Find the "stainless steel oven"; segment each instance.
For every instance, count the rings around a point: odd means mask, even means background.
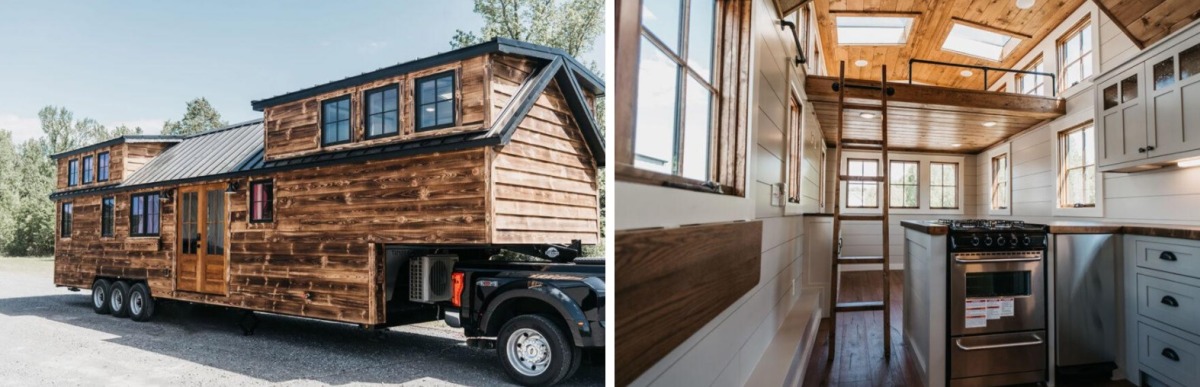
[[[1007,332],[1041,330],[1045,329],[1044,280],[1044,250],[1026,250],[1020,251],[977,252],[957,252],[951,254],[952,266],[950,286],[951,336],[957,336]]]

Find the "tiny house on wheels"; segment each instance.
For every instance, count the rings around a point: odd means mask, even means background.
[[[370,329],[437,319],[463,285],[452,281],[450,268],[458,261],[485,261],[504,249],[564,262],[577,257],[582,245],[600,243],[597,168],[604,165],[604,148],[594,113],[596,98],[604,93],[603,81],[561,50],[504,39],[495,40],[250,103],[263,118],[188,136],[128,135],[50,156],[57,162],[55,269],[54,280],[57,286],[93,289],[96,311],[143,320],[152,317],[154,299],[168,299],[357,324]],[[495,328],[485,327],[467,336],[496,336]],[[585,324],[564,316],[563,327]]]

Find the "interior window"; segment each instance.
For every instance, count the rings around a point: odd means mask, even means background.
[[[804,142],[802,138],[801,122],[802,118],[802,106],[793,94],[789,99],[790,110],[789,108],[788,133],[787,139],[788,145],[787,165],[788,181],[788,201],[794,203],[801,203],[801,172],[802,162],[801,155]]]
[[[991,205],[992,209],[1006,209],[1010,206],[1009,183],[1009,159],[1007,154],[1003,154],[993,158],[991,163],[992,175]]]
[[[957,177],[958,163],[930,162],[930,209],[958,209],[957,197],[958,191]]]
[[[914,19],[910,17],[873,17],[851,16],[838,16],[836,20],[836,30],[838,45],[901,45],[906,43]]]
[[[1093,126],[1091,123],[1084,126],[1059,133],[1059,182],[1058,207],[1065,208],[1094,207],[1096,202],[1095,136]]]
[[[1022,39],[973,27],[955,22],[941,49],[993,61],[999,61],[1005,57],[1020,43]]]
[[[1019,92],[1023,94],[1032,95],[1043,95],[1043,88],[1046,76],[1031,74],[1017,74],[1016,78]],[[1037,61],[1025,69],[1027,71],[1044,72],[1044,67],[1042,59],[1038,57]]]
[[[1063,81],[1063,89],[1073,86],[1092,74],[1092,36],[1090,22],[1086,22],[1072,30],[1059,44],[1059,50],[1062,65],[1061,74]]]
[[[915,161],[896,161],[891,161],[889,177],[890,183],[890,207],[895,208],[920,208],[919,191],[919,162]]]
[[[350,142],[351,103],[350,96],[345,96],[323,102],[322,113],[322,145],[332,145]]]
[[[852,180],[847,182],[847,208],[878,208],[878,183],[869,181],[856,181]],[[878,176],[878,160],[848,159],[847,162],[848,168],[847,172],[848,176],[858,176],[873,177]]]
[[[416,98],[417,102],[416,115],[416,131],[429,130],[455,126],[455,102],[454,98],[455,78],[454,70],[441,73],[418,79],[416,83]]]

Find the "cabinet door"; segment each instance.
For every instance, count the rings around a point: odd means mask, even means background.
[[[1097,154],[1099,166],[1104,166],[1146,158],[1147,128],[1147,120],[1143,89],[1140,87],[1144,79],[1142,66],[1138,66],[1100,85],[1097,91],[1098,126],[1097,137]]]
[[[1179,152],[1195,148],[1198,139],[1194,139],[1189,143],[1184,135],[1182,104],[1182,92],[1178,78],[1179,72],[1176,51],[1172,50],[1150,59],[1146,62],[1147,80],[1143,88],[1146,92],[1148,127],[1147,154],[1151,157]]]
[[[1184,151],[1200,149],[1200,34],[1181,45],[1179,53],[1176,58],[1178,70],[1178,87],[1180,91],[1182,123],[1181,128],[1181,140],[1188,146],[1179,150]]]

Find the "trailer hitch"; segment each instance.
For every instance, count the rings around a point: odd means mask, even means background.
[[[570,262],[581,255],[582,251],[582,241],[577,239],[572,241],[570,245],[550,244],[524,245],[504,247],[506,249],[520,253],[534,256],[555,262],[562,263]]]

